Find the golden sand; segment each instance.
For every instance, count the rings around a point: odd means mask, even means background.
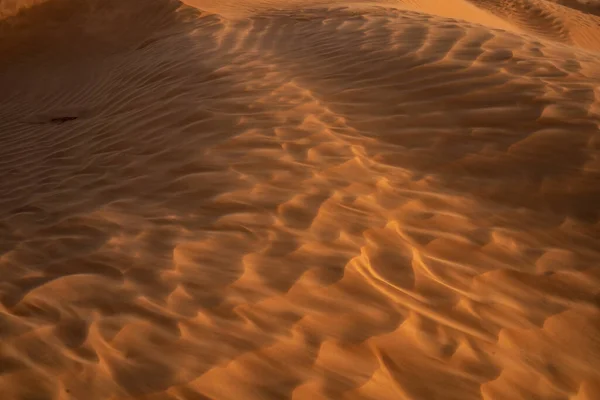
[[[600,400],[600,1],[575,0],[190,0],[185,4],[170,0],[0,0],[0,400],[260,400],[265,399],[320,400]]]

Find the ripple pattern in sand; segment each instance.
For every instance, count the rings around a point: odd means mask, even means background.
[[[6,94],[0,103],[0,202],[0,336],[0,392],[8,399],[315,399],[592,399],[599,396],[599,343],[600,178],[598,81],[588,73],[599,64],[595,54],[518,37],[500,31],[418,13],[375,9],[317,9],[291,14],[281,11],[235,20],[162,4],[141,13],[132,0],[119,5],[123,19],[156,28],[87,48],[86,41],[98,43],[95,30],[81,36],[78,57],[60,56],[67,47],[57,42],[40,54],[15,54],[15,63],[2,65],[1,84]],[[19,36],[19,25],[1,28]],[[36,42],[36,35],[22,37],[23,43]]]

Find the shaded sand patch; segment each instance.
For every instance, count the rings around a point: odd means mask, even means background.
[[[0,60],[0,249],[0,391],[6,399],[463,399],[594,399],[599,397],[600,159],[599,54],[557,37],[513,32],[397,6],[315,4],[300,9],[273,1],[245,2],[245,15],[218,14],[217,3],[205,2],[209,12],[168,1],[58,1],[42,4],[0,22],[0,49],[11,57]]]

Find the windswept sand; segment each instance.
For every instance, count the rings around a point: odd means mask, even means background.
[[[477,400],[600,400],[600,5],[598,1],[540,0],[190,0],[188,6],[171,0],[0,1],[0,162],[0,400],[251,400],[268,399]]]

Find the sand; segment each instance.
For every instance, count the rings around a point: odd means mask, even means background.
[[[0,399],[4,400],[257,400],[261,399],[422,400],[600,400],[600,1],[563,0],[190,0],[185,4],[170,0],[4,1],[0,3]]]

